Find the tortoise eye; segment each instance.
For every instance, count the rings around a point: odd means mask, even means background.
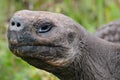
[[[45,23],[47,24],[43,24],[43,25],[39,27],[38,32],[39,33],[43,33],[47,32],[51,30],[52,26],[50,23]]]

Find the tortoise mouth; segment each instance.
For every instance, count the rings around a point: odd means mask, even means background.
[[[48,64],[56,66],[61,66],[65,64],[64,62],[68,61],[64,59],[67,58],[64,56],[66,55],[62,54],[68,51],[68,48],[60,46],[48,45],[33,45],[23,44],[21,45],[9,44],[9,47],[13,54],[23,59],[29,63],[30,64],[36,67],[41,68],[41,64],[43,67],[44,64]],[[36,63],[40,63],[39,64],[36,65]],[[41,63],[43,63],[44,62],[43,66],[42,64]]]
[[[24,45],[22,46],[17,46],[16,48],[18,51],[19,52],[22,54],[32,54],[36,52],[37,52],[37,46],[25,45],[27,46]]]
[[[60,46],[43,45],[21,45],[17,46],[12,44],[9,44],[9,47],[12,52],[19,57],[27,57],[38,58],[42,59],[40,58],[47,59],[51,59],[56,56],[57,56],[57,54],[56,50],[60,49],[62,47]]]

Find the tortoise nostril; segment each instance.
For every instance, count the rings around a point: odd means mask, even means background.
[[[18,27],[22,26],[21,25],[19,22],[15,23],[14,21],[10,23],[12,24],[10,25],[15,26],[16,25]]]
[[[15,24],[15,22],[11,22],[11,25],[14,26]]]
[[[17,26],[18,27],[22,26],[21,25],[18,21]]]

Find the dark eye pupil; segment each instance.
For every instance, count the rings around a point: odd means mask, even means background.
[[[52,27],[50,24],[45,24],[40,27],[38,32],[40,33],[44,33],[49,31]]]
[[[47,30],[49,27],[49,25],[44,25],[46,26],[41,27],[41,30]]]

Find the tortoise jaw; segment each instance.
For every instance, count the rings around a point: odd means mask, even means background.
[[[13,44],[9,44],[9,47],[12,53],[19,57],[23,57],[28,56],[33,54],[36,50],[35,46],[31,46],[19,45],[20,46]]]
[[[52,52],[51,54],[51,49],[56,48],[54,45],[54,47],[50,46],[33,46],[29,45],[31,46],[28,45],[24,46],[26,45],[21,46],[17,46],[17,47],[12,45],[10,48],[13,53],[17,56],[23,59],[29,63],[30,64],[38,68],[42,69],[47,70],[47,67],[45,66],[44,65],[49,65],[58,67],[63,66],[68,63],[69,60],[65,59],[64,58],[64,57],[60,59],[55,56],[57,56],[56,53]],[[44,66],[44,68],[42,67]],[[36,64],[37,63],[39,64]]]
[[[52,59],[54,58],[52,57],[57,57],[58,54],[56,54],[60,52],[56,51],[57,50],[61,49],[61,46],[53,46],[47,45],[49,46],[45,45],[18,45],[20,46],[17,45],[9,44],[9,47],[12,52],[19,57],[33,57],[34,58],[35,57],[42,58],[46,60],[47,58],[47,60]]]

